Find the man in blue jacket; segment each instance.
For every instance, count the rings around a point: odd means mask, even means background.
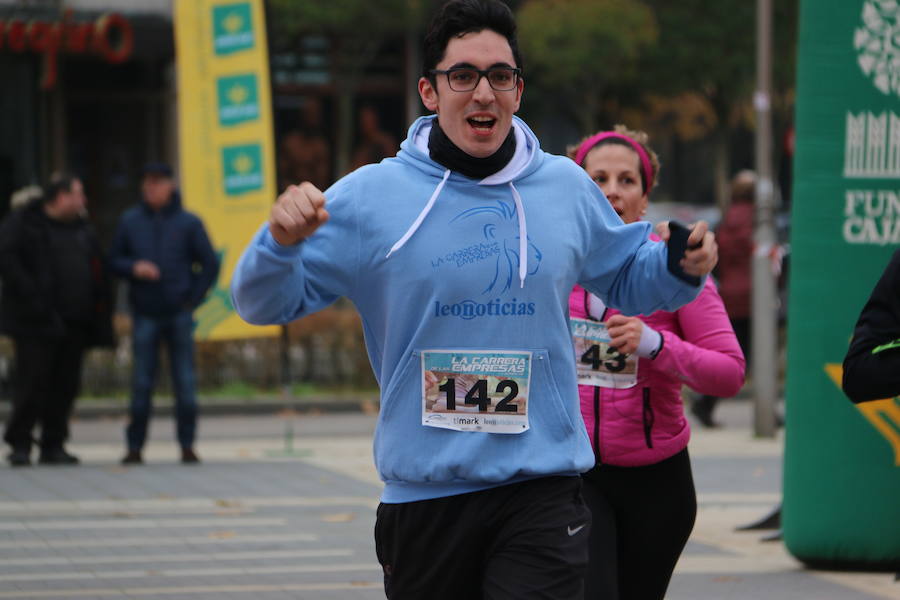
[[[162,163],[151,163],[144,167],[142,183],[143,201],[123,214],[117,228],[110,253],[111,271],[129,281],[129,294],[133,323],[133,365],[130,421],[126,429],[127,452],[122,464],[140,464],[152,408],[152,397],[157,372],[159,344],[164,342],[168,351],[176,405],[177,439],[181,449],[181,461],[186,464],[199,462],[194,446],[197,418],[193,356],[193,310],[199,306],[218,276],[219,262],[200,219],[183,209],[169,166]]]
[[[240,260],[231,285],[237,313],[252,323],[284,323],[324,307],[342,295],[352,300],[362,316],[368,353],[382,393],[374,444],[376,468],[385,484],[375,526],[375,541],[388,599],[580,599],[591,517],[581,498],[579,473],[593,467],[594,458],[580,413],[568,316],[568,296],[576,281],[628,315],[673,309],[693,299],[702,287],[679,279],[684,273],[668,269],[666,244],[649,242],[649,223],[624,225],[598,187],[573,160],[544,153],[530,128],[516,116],[524,86],[513,18],[508,6],[496,0],[451,0],[437,15],[425,39],[423,73],[417,88],[424,105],[435,114],[414,121],[397,157],[359,168],[322,193],[309,183],[287,188]],[[715,241],[702,222],[692,232],[681,268],[692,275],[705,276],[715,263]]]

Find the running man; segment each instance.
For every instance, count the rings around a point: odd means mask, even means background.
[[[629,315],[672,309],[692,300],[703,287],[687,284],[667,270],[666,245],[648,243],[650,224],[624,225],[591,179],[570,159],[543,153],[533,132],[515,115],[524,89],[514,18],[505,4],[495,0],[451,0],[436,15],[424,42],[423,73],[417,87],[424,105],[435,114],[415,120],[397,156],[357,169],[322,193],[308,182],[285,190],[241,259],[231,284],[235,306],[242,318],[257,324],[284,323],[323,308],[342,295],[351,299],[362,316],[368,353],[381,390],[381,409],[374,440],[375,465],[385,484],[375,526],[376,552],[383,568],[386,596],[392,599],[581,598],[591,517],[581,498],[579,473],[591,469],[595,460],[581,419],[567,311],[569,291],[576,282]],[[701,221],[688,241],[703,245],[685,253],[678,275],[706,276],[716,262],[716,242]],[[440,381],[442,411],[431,412],[427,396]],[[463,395],[449,374],[478,375]]]

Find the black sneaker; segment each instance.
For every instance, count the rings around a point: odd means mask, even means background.
[[[75,465],[81,463],[78,457],[67,452],[63,448],[46,449],[42,449],[39,458],[39,463],[49,465]]]
[[[141,453],[139,450],[128,450],[128,451],[121,461],[121,465],[138,465],[143,464],[143,461]]]
[[[30,452],[29,450],[19,449],[13,449],[11,453],[6,457],[12,467],[31,466]]]
[[[184,464],[197,464],[201,462],[199,458],[192,448],[183,448],[181,455],[181,462]]]

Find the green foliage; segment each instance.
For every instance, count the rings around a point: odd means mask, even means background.
[[[274,26],[283,32],[304,33],[333,34],[355,36],[382,36],[406,31],[409,27],[417,26],[422,18],[426,2],[422,0],[344,0],[270,0],[271,11]]]
[[[204,395],[233,398],[240,398],[247,399],[257,397],[261,395],[261,391],[259,387],[250,383],[242,381],[235,381],[223,384],[214,389],[204,390]]]
[[[653,15],[645,5],[634,0],[532,0],[524,5],[519,14],[520,41],[524,48],[526,65],[540,73],[544,83],[565,85],[573,81],[597,87],[636,74],[637,60],[641,52],[656,41],[657,30]]]
[[[737,103],[747,103],[755,86],[756,62],[756,2],[749,0],[677,0],[645,0],[656,12],[660,28],[659,43],[648,57],[646,68],[652,76],[653,92],[674,95],[684,92],[701,92],[710,102],[718,117],[725,122],[733,115]],[[773,3],[774,42],[773,49],[775,91],[793,88],[797,32],[797,0],[783,0]]]
[[[541,88],[553,90],[567,100],[567,111],[589,130],[601,102],[613,90],[634,81],[638,77],[640,55],[656,42],[658,31],[653,13],[645,4],[636,0],[528,0],[518,13],[519,37],[523,50],[527,81],[531,75]]]

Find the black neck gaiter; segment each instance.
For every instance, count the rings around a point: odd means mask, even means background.
[[[433,120],[428,144],[430,156],[433,160],[451,170],[473,179],[482,179],[499,171],[507,165],[514,155],[516,147],[515,135],[512,127],[503,143],[494,154],[484,158],[473,157],[462,150],[449,139],[439,125],[437,117]]]

